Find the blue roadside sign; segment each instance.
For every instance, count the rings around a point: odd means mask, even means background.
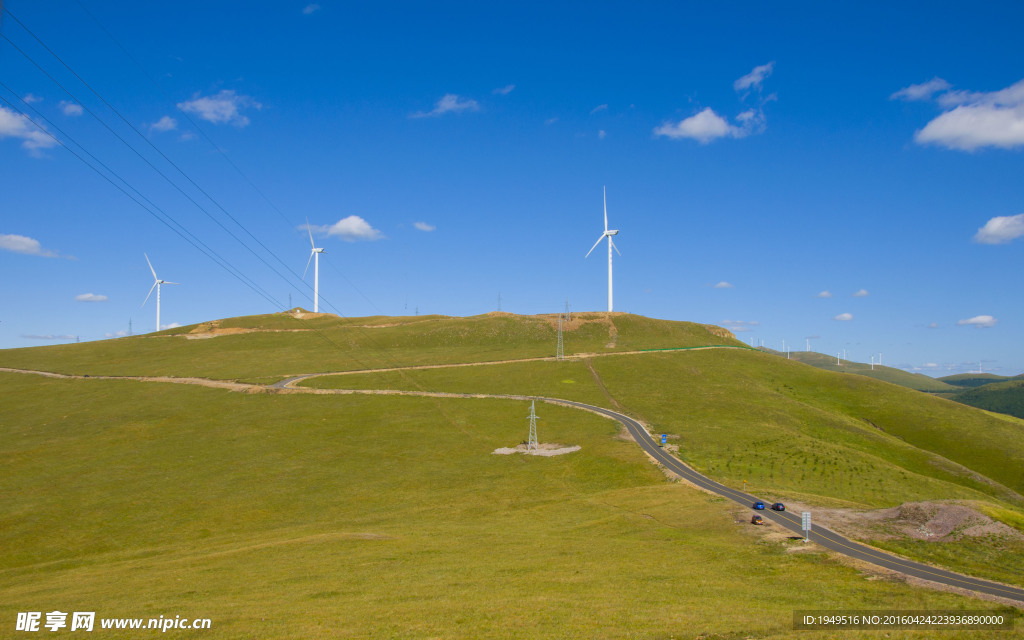
[[[661,446],[665,446],[665,445],[667,442],[667,434],[662,434],[661,437]]]

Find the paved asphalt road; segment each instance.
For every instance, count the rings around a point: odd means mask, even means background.
[[[852,541],[812,522],[812,529],[808,537],[812,541],[830,550],[879,566],[922,579],[1017,601],[1024,602],[1024,589],[970,577],[897,557]],[[749,508],[760,498],[731,488],[716,482],[695,471],[657,445],[642,425],[627,416],[607,409],[576,402],[546,398],[537,398],[547,402],[586,409],[617,420],[625,426],[642,449],[671,471],[692,483]],[[764,517],[803,537],[800,516],[795,513],[766,510],[759,512]]]

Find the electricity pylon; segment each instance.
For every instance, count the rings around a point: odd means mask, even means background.
[[[563,317],[560,313],[558,320],[557,346],[556,355],[556,361],[564,361],[563,338],[562,319]]]
[[[538,450],[538,443],[536,427],[536,421],[537,417],[535,414],[535,401],[531,401],[531,411],[529,416],[530,426],[530,431],[527,450]]]

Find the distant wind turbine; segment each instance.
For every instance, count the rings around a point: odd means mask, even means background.
[[[164,284],[178,285],[180,283],[171,282],[159,279],[156,274],[154,269],[146,254],[144,254],[148,265],[154,278],[154,282],[142,305],[144,306],[155,288],[157,293],[156,304],[156,330],[160,331],[161,327],[160,320],[160,306],[161,292],[160,287]]]
[[[613,312],[613,288],[612,265],[612,249],[614,248],[617,253],[621,254],[612,241],[612,236],[619,234],[619,230],[609,230],[608,227],[606,195],[606,188],[603,188],[604,202],[604,231],[590,251],[586,255],[587,258],[603,239],[607,238],[608,242],[608,311]]]
[[[304,271],[303,278],[308,271],[310,261],[314,261],[314,313],[318,313],[318,303],[319,299],[318,290],[318,262],[319,254],[325,251],[323,248],[316,248],[313,239],[309,222],[307,217],[307,230],[309,234],[309,238],[311,243],[311,253]]]

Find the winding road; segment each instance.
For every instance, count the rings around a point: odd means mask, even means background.
[[[619,422],[625,427],[642,450],[667,469],[697,486],[748,508],[761,498],[721,484],[701,474],[667,452],[656,443],[643,425],[627,415],[598,406],[562,399],[524,395],[505,395],[415,391],[330,389],[312,389],[293,386],[299,381],[332,374],[327,372],[294,376],[270,385],[261,385],[191,378],[95,376],[91,379],[128,379],[151,382],[166,382],[209,386],[234,390],[257,389],[279,392],[353,395],[357,394],[396,395],[455,398],[481,398],[523,400],[532,400],[589,411]],[[889,554],[853,541],[819,525],[814,525],[807,535],[810,541],[839,554],[920,579],[1024,604],[1024,589],[963,575]],[[791,512],[761,511],[765,518],[796,534],[804,535],[800,517]],[[58,378],[83,378],[87,377],[36,371],[0,368],[1,371],[40,375]]]

